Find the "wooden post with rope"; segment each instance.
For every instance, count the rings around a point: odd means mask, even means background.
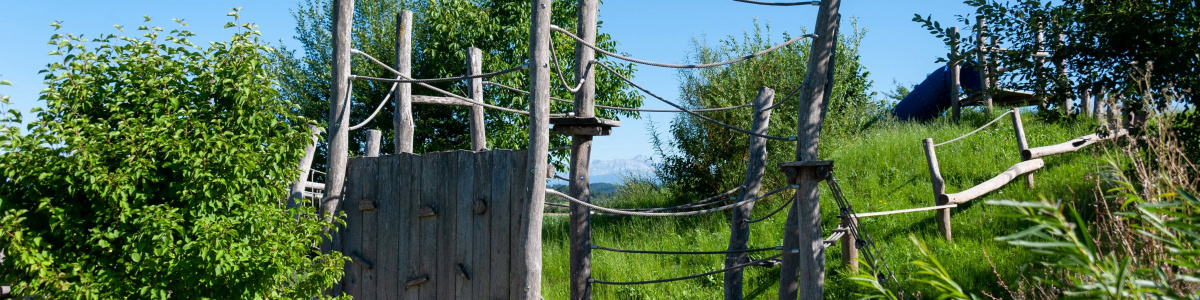
[[[530,89],[529,102],[529,148],[527,160],[529,169],[526,191],[520,201],[528,201],[525,211],[514,210],[518,230],[511,233],[513,237],[513,253],[520,253],[520,256],[512,258],[512,273],[509,284],[511,293],[507,299],[541,299],[542,245],[541,236],[546,187],[546,182],[549,144],[549,110],[550,92],[549,55],[552,0],[531,0],[531,19],[529,53],[529,85]]]
[[[957,121],[960,119],[961,111],[960,96],[961,98],[960,68],[959,49],[958,45],[959,41],[959,34],[958,27],[950,27],[948,33],[951,40],[950,49],[950,59],[948,63],[950,94],[952,110],[952,120]]]
[[[485,117],[484,107],[479,104],[470,106],[470,131],[471,149],[474,151],[481,151],[487,148],[486,140]],[[482,74],[482,51],[474,47],[467,48],[468,56],[468,75],[474,75]],[[469,85],[468,92],[468,97],[478,103],[483,103],[483,87],[482,78],[473,78],[468,80]]]
[[[398,83],[393,96],[396,102],[393,119],[395,153],[413,153],[414,123],[412,115],[412,92],[411,83]],[[396,70],[406,77],[411,77],[412,55],[412,27],[413,13],[409,10],[405,10],[397,14],[396,21],[396,41],[395,50]]]
[[[571,202],[569,220],[569,242],[570,300],[592,300],[591,277],[591,236],[590,209]],[[577,199],[590,203],[590,178],[589,174],[591,149],[593,137],[589,135],[572,134],[571,139],[571,167],[569,173],[569,195]],[[587,72],[587,66],[594,58],[594,50],[578,42],[575,45],[575,58],[574,62],[575,82],[582,83],[574,95],[574,113],[577,118],[594,118],[594,101],[595,89],[594,74]],[[598,0],[578,0],[577,35],[587,43],[595,44],[597,33]]]
[[[755,202],[748,202],[733,209],[731,214],[729,252],[725,259],[725,267],[730,268],[748,262],[747,253],[731,253],[748,249],[750,234],[748,219],[751,215]],[[747,170],[742,191],[737,199],[743,201],[754,197],[758,197],[765,172],[767,153],[767,139],[759,136],[749,136],[749,144]],[[767,87],[761,87],[753,107],[754,111],[751,131],[761,135],[767,135],[772,111],[763,109],[772,106],[775,91]],[[743,269],[735,269],[724,273],[724,295],[726,300],[743,299]]]
[[[823,297],[824,279],[824,245],[821,227],[818,185],[820,181],[815,167],[800,168],[794,183],[799,185],[785,224],[783,240],[783,252],[780,278],[779,299],[818,299]],[[801,87],[798,111],[796,157],[797,162],[818,162],[819,136],[829,101],[827,91],[831,89],[831,83],[829,79],[840,19],[839,14],[840,0],[826,0],[820,2],[814,33],[818,36],[813,40],[805,76]]]
[[[843,268],[848,268],[851,274],[857,274],[859,269],[858,262],[858,250],[856,246],[857,242],[857,237],[852,232],[844,234],[841,238],[841,260]],[[857,222],[852,216],[846,215],[840,216],[841,220],[840,227],[848,229],[851,228],[857,228]]]
[[[931,137],[922,140],[927,161],[935,204],[939,206],[947,204],[939,201],[945,193],[945,181],[941,174],[934,143]],[[950,219],[951,215],[950,207],[942,209],[938,209],[936,217],[939,231],[948,242],[952,240],[952,231]]]
[[[367,150],[365,154],[366,157],[375,157],[379,156],[380,152],[380,148],[382,133],[380,130],[372,129],[367,131],[368,135]]]
[[[328,117],[330,124],[327,132],[329,144],[328,148],[326,186],[321,203],[321,212],[325,221],[332,222],[343,195],[343,187],[346,174],[346,166],[348,158],[350,106],[349,99],[349,77],[351,73],[351,32],[353,20],[354,0],[335,0],[333,5],[335,10],[333,32],[333,64],[330,94],[330,106]]]

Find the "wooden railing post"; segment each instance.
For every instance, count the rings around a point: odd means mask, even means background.
[[[1072,91],[1068,87],[1070,84],[1066,74],[1066,69],[1064,60],[1061,55],[1054,55],[1053,60],[1056,68],[1057,74],[1055,82],[1059,96],[1063,98],[1062,107],[1062,113],[1068,116],[1071,112],[1071,104],[1072,102],[1070,92]],[[1061,33],[1057,35],[1056,48],[1061,49],[1061,46],[1065,44],[1065,34]]]
[[[961,109],[960,99],[961,95],[960,70],[960,60],[958,59],[959,51],[958,44],[959,40],[958,31],[958,27],[950,27],[948,33],[951,39],[950,52],[951,59],[948,64],[951,103],[952,109],[952,119],[956,121],[960,119]]]
[[[794,184],[799,185],[793,199],[793,203],[784,226],[782,263],[778,299],[818,299],[823,298],[825,261],[819,201],[819,179],[814,168],[805,168],[800,171]],[[796,161],[801,162],[819,161],[818,149],[820,132],[829,103],[826,90],[831,88],[828,75],[837,38],[840,0],[825,0],[820,2],[814,33],[818,35],[813,41],[801,90],[797,118]]]
[[[519,218],[518,227],[521,231],[513,232],[513,251],[521,256],[512,257],[513,273],[510,279],[511,293],[507,299],[539,299],[541,295],[542,251],[542,224],[546,187],[550,127],[549,123],[550,95],[549,53],[552,0],[531,0],[531,19],[529,51],[529,126],[528,130],[529,148],[527,160],[529,169],[526,191],[521,201],[531,201],[521,210],[514,210],[515,218]]]
[[[379,130],[371,129],[372,130],[367,130],[368,134],[368,138],[367,149],[365,156],[368,157],[375,157],[379,156],[380,152],[381,134],[383,133]]]
[[[988,72],[991,75],[990,78],[983,78],[983,80],[991,82],[988,86],[993,89],[989,90],[986,98],[986,111],[990,116],[993,111],[993,97],[990,91],[995,90],[999,90],[999,78],[1000,74],[998,70],[998,61],[999,53],[989,51]],[[990,49],[999,49],[998,38],[994,35],[990,37],[991,47]]]
[[[590,209],[571,202],[569,220],[569,242],[570,300],[592,300],[591,269],[591,236]],[[590,202],[590,158],[593,139],[592,135],[571,135],[571,163],[569,187],[569,195],[582,201]],[[594,50],[576,42],[574,63],[575,81],[582,84],[574,94],[574,114],[580,118],[594,118],[594,96],[595,92],[594,73],[586,72],[586,68],[594,58]],[[579,0],[577,11],[577,36],[588,43],[594,44],[597,36],[597,21],[599,0]]]
[[[288,209],[298,207],[300,202],[304,200],[304,191],[311,168],[312,162],[314,158],[316,146],[319,138],[320,130],[316,125],[309,125],[308,128],[310,135],[310,141],[305,150],[305,154],[299,163],[298,168],[300,171],[298,178],[293,184],[290,191],[290,198],[287,204]]]
[[[346,166],[348,159],[350,109],[349,96],[349,77],[351,73],[351,29],[353,22],[354,0],[335,0],[333,4],[335,12],[333,30],[333,65],[331,77],[330,94],[330,108],[328,114],[329,125],[328,136],[327,174],[325,183],[327,188],[324,192],[320,210],[326,222],[332,222],[343,196],[343,187],[346,174]]]
[[[945,190],[945,181],[940,173],[940,169],[936,155],[934,143],[932,138],[925,138],[923,142],[924,149],[927,160],[933,194],[935,201],[935,205],[944,205],[947,203],[941,203]],[[937,209],[937,215],[938,229],[947,241],[952,241],[952,233],[950,220],[951,214],[950,208]]]
[[[851,274],[855,274],[858,273],[858,250],[856,246],[857,242],[857,238],[854,233],[854,231],[849,231],[844,234],[841,239],[841,258],[843,267],[848,268]],[[840,227],[848,229],[857,227],[857,222],[852,216],[846,215],[841,215],[841,225]]]
[[[1105,119],[1105,109],[1107,104],[1108,98],[1107,91],[1105,87],[1101,86],[1098,91],[1095,95],[1095,99],[1093,102],[1093,118],[1098,122],[1103,122]]]
[[[1046,94],[1046,81],[1044,68],[1045,58],[1039,55],[1034,58],[1035,63],[1034,66],[1036,83],[1035,92],[1039,100],[1039,110],[1045,110],[1048,108],[1048,104]],[[1039,53],[1044,51],[1044,42],[1045,44],[1044,32],[1040,27],[1042,23],[1038,23],[1039,28],[1036,33],[1035,40],[1035,53]]]
[[[487,148],[486,140],[485,117],[484,107],[478,104],[470,106],[470,138],[473,151],[481,151]],[[480,49],[471,46],[468,50],[468,70],[470,75],[482,74],[482,53]],[[478,103],[483,103],[483,89],[482,78],[474,78],[469,80],[468,97]]]
[[[1081,113],[1085,116],[1092,117],[1094,112],[1092,105],[1092,90],[1096,88],[1085,84],[1083,88],[1082,86],[1082,91],[1080,99],[1080,103]]]
[[[759,136],[750,136],[747,169],[743,188],[737,200],[742,201],[759,196],[762,180],[765,171],[767,154],[767,139]],[[733,209],[731,214],[729,251],[739,251],[747,249],[750,236],[748,219],[751,215],[755,202],[748,202]],[[762,110],[772,105],[775,91],[767,87],[761,87],[753,107],[753,123],[751,131],[761,135],[768,134],[769,124],[772,110]],[[724,273],[724,295],[726,300],[743,299],[743,273],[741,268]],[[747,262],[747,253],[728,253],[724,262],[727,268]]]
[[[1020,153],[1022,162],[1031,159],[1031,158],[1024,155],[1029,148],[1026,138],[1019,108],[1012,108],[1012,122],[1014,127],[1014,131],[1017,142],[1018,149],[1018,153]],[[1030,189],[1034,188],[1035,184],[1034,177],[1032,173],[1026,175],[1027,183]]]
[[[986,112],[990,115],[992,112],[992,101],[991,90],[992,86],[989,79],[991,66],[988,61],[988,56],[992,54],[986,50],[985,37],[988,34],[987,29],[986,17],[977,15],[976,45],[977,43],[976,67],[981,79],[981,88],[978,92],[986,104]]]
[[[395,153],[413,153],[414,123],[412,115],[412,94],[411,83],[399,83],[392,98],[396,100],[395,112],[393,116],[394,138]],[[409,10],[405,10],[397,14],[396,21],[396,39],[395,52],[396,70],[407,77],[411,77],[412,27],[413,13]]]

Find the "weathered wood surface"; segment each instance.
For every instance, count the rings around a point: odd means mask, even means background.
[[[380,155],[381,136],[382,132],[379,130],[372,129],[368,131],[368,135],[367,150],[365,156],[370,157],[375,157]]]
[[[304,155],[298,165],[300,172],[297,179],[293,184],[290,190],[290,196],[286,207],[291,208],[298,207],[300,202],[304,200],[304,189],[314,183],[308,182],[308,176],[311,171],[311,166],[315,155],[316,145],[319,139],[320,129],[314,125],[308,125],[308,129],[310,133],[310,142],[306,146]],[[324,189],[324,184],[321,184],[321,189]]]
[[[485,112],[483,105],[472,105],[470,111],[470,134],[472,149],[474,151],[482,151],[487,147],[486,138]],[[482,74],[482,51],[478,48],[470,47],[468,50],[468,70],[470,75]],[[477,103],[483,103],[483,87],[482,78],[474,78],[469,80],[468,97]]]
[[[996,176],[984,182],[972,187],[954,194],[947,194],[939,196],[939,203],[954,204],[962,204],[996,190],[1007,184],[1020,175],[1028,173],[1043,167],[1045,163],[1040,159],[1033,159],[1018,163]]]
[[[794,201],[784,225],[783,242],[784,249],[799,249],[796,253],[787,254],[782,257],[778,299],[818,299],[823,297],[825,261],[818,188],[819,179],[813,167],[801,170],[796,182],[799,186],[794,196]],[[797,114],[797,126],[796,161],[819,161],[818,149],[820,133],[829,104],[827,90],[832,88],[828,77],[836,42],[840,18],[840,0],[825,0],[820,3],[813,31],[818,37],[813,40],[804,80],[801,85],[800,98]]]
[[[1097,142],[1123,136],[1127,134],[1127,130],[1121,129],[1119,130],[1113,130],[1102,136],[1101,134],[1092,134],[1073,139],[1066,142],[1054,145],[1032,148],[1022,151],[1021,155],[1023,159],[1034,159],[1048,156],[1076,151],[1084,147],[1097,143]]]
[[[767,139],[759,136],[750,136],[749,147],[748,151],[749,155],[743,189],[737,200],[742,201],[759,196],[766,165],[767,155]],[[739,251],[747,249],[750,238],[750,225],[747,221],[751,216],[754,206],[754,202],[750,201],[731,210],[729,251]],[[773,104],[775,91],[767,87],[761,87],[754,105],[751,131],[764,136],[768,133],[772,110],[763,110]],[[725,273],[724,278],[724,296],[727,300],[743,298],[743,269],[736,269]],[[725,267],[730,268],[749,261],[747,253],[729,253],[725,259]]]
[[[946,205],[940,200],[945,192],[945,181],[940,172],[940,168],[937,158],[934,143],[932,138],[927,138],[922,141],[927,161],[935,205]],[[938,209],[936,218],[939,230],[947,241],[952,241],[952,233],[950,219],[950,209]]]
[[[569,246],[570,300],[592,300],[591,269],[591,209],[571,202],[569,221]],[[571,166],[569,172],[569,195],[577,199],[590,203],[590,162],[593,136],[611,134],[611,126],[593,126],[564,131],[565,128],[551,120],[549,124],[555,124],[552,130],[557,133],[570,132],[572,141],[570,159]],[[594,60],[594,50],[577,42],[575,46],[574,77],[576,82],[581,84],[574,94],[574,114],[579,119],[587,119],[604,120],[594,117],[594,102],[595,90],[594,73],[588,72],[586,67]],[[576,33],[585,43],[594,44],[597,36],[597,22],[599,0],[578,0]],[[555,172],[547,170],[548,177]]]
[[[855,274],[858,273],[858,250],[856,246],[857,238],[853,232],[851,232],[842,236],[840,245],[841,249],[841,260],[843,267],[848,268],[851,274]],[[842,216],[840,227],[843,228],[857,228],[857,223],[854,218],[847,216]]]
[[[550,92],[550,27],[552,19],[552,0],[531,0],[531,18],[529,52],[529,136],[527,159],[520,173],[513,175],[524,177],[528,190],[522,190],[523,197],[517,197],[514,207],[511,237],[513,262],[510,267],[509,299],[537,299],[541,298],[542,244],[541,240],[544,203],[545,199],[549,142]],[[531,170],[527,173],[522,171]]]
[[[950,89],[951,110],[952,120],[959,120],[961,113],[961,108],[960,99],[961,95],[960,70],[960,63],[958,59],[953,59],[948,62],[948,68],[950,75],[948,77]],[[951,57],[956,57],[959,55],[958,42],[959,38],[958,36],[959,32],[958,27],[950,27],[948,34],[952,40],[950,46],[950,53]]]
[[[982,97],[983,101],[986,105],[986,111],[989,115],[993,109],[991,95],[991,87],[989,79],[989,65],[987,65],[989,53],[985,51],[977,51],[976,55],[977,69],[981,79],[981,90],[976,93]],[[980,46],[985,45],[985,37],[988,33],[987,21],[985,16],[977,16],[976,44]]]
[[[515,216],[531,207],[531,202],[520,198],[525,196],[526,177],[512,171],[527,169],[527,151],[502,150],[498,151],[454,151],[421,155],[405,154],[351,158],[348,165],[347,198],[341,207],[346,216],[346,228],[334,236],[340,243],[338,250],[353,260],[345,266],[346,275],[341,283],[342,290],[358,299],[508,299],[512,293],[524,293],[524,288],[510,285],[511,275],[528,254],[509,241],[513,232],[521,232],[530,223]],[[360,203],[373,203],[374,209],[361,209]]]
[[[351,27],[353,22],[354,0],[335,0],[333,4],[335,10],[333,32],[333,65],[329,98],[330,105],[328,113],[329,127],[327,134],[328,148],[326,186],[330,188],[323,194],[320,210],[326,221],[332,221],[333,214],[338,208],[343,196],[343,185],[345,181],[348,155],[350,110],[349,93],[350,60],[351,40]]]
[[[448,105],[453,106],[477,106],[470,102],[460,99],[452,97],[433,96],[419,95],[411,95],[411,103],[416,104]]]
[[[1018,153],[1024,153],[1029,148],[1025,134],[1020,110],[1017,108],[1012,108],[1012,123],[1014,127],[1015,138],[1016,138],[1018,149]],[[1026,175],[1026,183],[1031,190],[1035,187],[1035,180],[1034,175],[1031,173]],[[1022,161],[1030,160],[1022,155]]]
[[[397,100],[393,117],[395,153],[413,153],[414,121],[412,115],[412,92],[411,83],[398,83],[393,98]],[[396,15],[396,37],[395,52],[396,70],[406,77],[411,76],[412,56],[412,29],[413,13],[409,10],[404,10]]]

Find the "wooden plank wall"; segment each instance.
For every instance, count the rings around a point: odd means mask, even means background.
[[[407,154],[351,158],[348,163],[346,193],[341,209],[346,215],[346,226],[335,235],[341,246],[336,248],[354,261],[345,265],[345,276],[341,284],[342,291],[359,299],[506,299],[514,292],[509,277],[513,269],[513,258],[522,258],[522,249],[512,249],[517,244],[510,241],[511,232],[522,232],[529,223],[513,216],[528,209],[529,201],[523,199],[528,177],[519,171],[527,169],[527,150],[464,151],[460,150],[419,155]]]

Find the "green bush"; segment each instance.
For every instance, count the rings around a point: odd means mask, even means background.
[[[279,100],[265,62],[270,49],[258,41],[259,35],[252,24],[237,24],[237,11],[226,28],[237,27],[231,40],[202,47],[189,42],[185,23],[170,32],[148,24],[137,29],[138,36],[108,34],[89,39],[73,34],[55,34],[49,43],[58,47],[49,54],[57,59],[43,71],[48,87],[40,95],[47,108],[37,110],[24,135],[16,126],[22,122],[18,111],[0,115],[0,172],[0,246],[8,257],[0,268],[0,282],[12,283],[16,295],[39,295],[51,298],[119,299],[126,298],[310,298],[340,279],[344,258],[339,254],[320,254],[313,246],[319,242],[326,226],[311,208],[285,209],[286,186],[299,175],[296,167],[306,140],[306,120],[293,114],[294,106]]]

